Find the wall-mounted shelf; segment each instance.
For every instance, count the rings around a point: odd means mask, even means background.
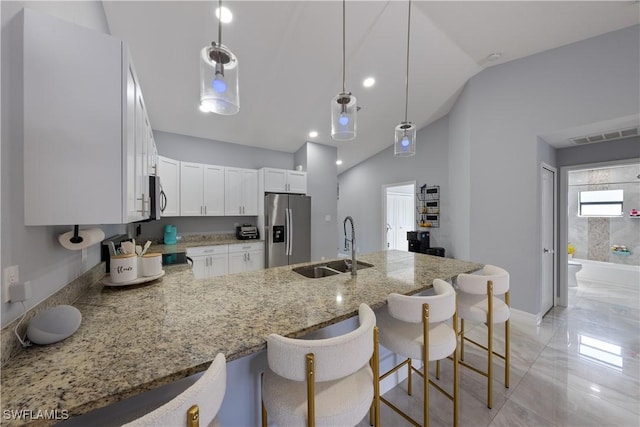
[[[417,223],[418,227],[432,228],[439,227],[440,221],[440,186],[431,186],[423,185],[420,190],[416,195],[417,197],[417,203],[416,207],[417,211]]]

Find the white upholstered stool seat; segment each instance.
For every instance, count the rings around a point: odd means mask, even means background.
[[[422,323],[409,323],[397,320],[390,315],[387,310],[377,315],[377,321],[380,331],[380,344],[388,349],[393,349],[394,352],[413,359],[422,360],[423,334],[423,327]],[[443,359],[452,354],[456,347],[457,337],[451,326],[443,323],[439,323],[434,325],[430,325],[429,332],[429,357],[430,361],[439,360]]]
[[[492,408],[493,366],[493,355],[505,360],[504,377],[505,387],[509,387],[510,356],[509,351],[510,342],[509,337],[509,321],[510,317],[509,298],[510,277],[507,271],[499,267],[491,265],[486,265],[481,271],[473,274],[461,274],[457,276],[458,296],[458,312],[461,320],[460,335],[461,339],[460,348],[460,357],[462,365],[471,369],[487,378],[487,407]],[[469,342],[487,351],[487,370],[481,370],[464,362],[464,341]],[[465,320],[485,324],[487,328],[487,346],[465,336]],[[493,351],[494,324],[505,323],[505,350],[503,355]]]
[[[372,410],[374,425],[379,426],[378,335],[375,313],[365,304],[359,304],[359,327],[353,331],[336,337],[315,340],[293,339],[274,334],[269,336],[267,342],[268,369],[263,375],[262,390],[263,409],[262,425],[267,426],[267,417],[281,427],[298,426],[340,426],[357,425]]]
[[[486,323],[487,319],[488,305],[488,299],[486,295],[477,295],[460,292],[458,296],[458,313],[460,318],[474,322],[481,323]],[[508,305],[501,299],[493,297],[493,323],[502,323],[507,321],[510,317],[510,310]]]
[[[205,372],[194,384],[170,401],[149,413],[123,426],[124,427],[176,427],[219,426],[216,416],[221,406],[226,390],[226,360],[223,354],[219,353]]]
[[[394,353],[408,358],[382,375],[381,380],[406,365],[408,370],[408,395],[412,393],[412,373],[415,372],[423,378],[424,401],[422,422],[424,426],[429,426],[429,383],[453,401],[453,425],[458,426],[458,375],[456,294],[451,284],[436,278],[433,282],[435,295],[422,296],[422,295],[409,296],[397,294],[390,294],[387,299],[387,309],[378,314],[377,320],[380,333],[380,344]],[[429,376],[429,361],[438,361],[436,377],[439,378],[439,361],[453,355],[453,384],[451,393],[447,392],[441,387],[432,382]],[[420,425],[382,396],[380,400],[415,425]],[[421,360],[424,364],[424,373],[412,366],[412,359]],[[446,322],[453,317],[453,326]]]
[[[371,368],[367,365],[352,375],[337,380],[315,383],[315,425],[331,427],[336,426],[352,426],[358,424],[370,408],[373,398],[373,376]],[[268,410],[269,419],[276,420],[279,426],[302,426],[307,424],[307,404],[306,383],[302,381],[293,381],[280,377],[269,370],[265,372],[264,380],[269,386],[264,388],[263,399]]]

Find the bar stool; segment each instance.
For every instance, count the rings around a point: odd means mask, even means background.
[[[486,377],[487,381],[487,407],[492,408],[493,364],[493,355],[503,359],[505,364],[504,377],[505,388],[509,388],[509,368],[510,364],[509,345],[509,320],[510,316],[509,295],[509,272],[499,267],[487,264],[480,273],[474,274],[461,274],[457,276],[459,317],[461,318],[460,337],[460,356],[461,364]],[[487,367],[486,372],[464,362],[464,344],[465,340],[487,351]],[[486,346],[465,336],[464,331],[464,323],[465,319],[487,325],[488,331],[488,337]],[[505,323],[505,350],[504,355],[493,351],[494,323]],[[504,300],[496,297],[504,294]]]
[[[408,358],[381,376],[381,381],[407,364],[408,374],[408,395],[412,394],[412,370],[423,378],[424,401],[423,408],[423,426],[429,426],[429,383],[453,401],[453,425],[458,426],[458,403],[459,379],[458,374],[456,293],[450,284],[440,279],[434,279],[433,286],[436,296],[408,296],[392,293],[387,297],[388,309],[378,314],[378,325],[380,329],[380,344],[395,353]],[[453,390],[450,394],[429,378],[429,361],[438,361],[436,377],[439,378],[439,361],[451,355],[453,356]],[[417,426],[421,425],[383,397],[379,399],[412,424]],[[424,361],[424,373],[412,366],[412,359]],[[444,321],[453,318],[453,327]]]
[[[267,414],[280,426],[337,426],[354,425],[360,422],[371,409],[375,426],[379,425],[378,340],[375,314],[367,304],[359,304],[359,328],[343,335],[326,339],[313,340],[293,339],[274,334],[268,336],[267,347],[268,368],[263,376],[262,389],[262,426],[267,427]]]
[[[223,354],[219,353],[204,374],[192,385],[183,392],[170,401],[151,412],[127,424],[122,427],[142,427],[175,426],[198,427],[200,422],[208,426],[215,426],[219,425],[216,418],[224,397],[226,388],[226,360]]]

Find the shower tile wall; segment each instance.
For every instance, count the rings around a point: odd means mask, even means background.
[[[569,216],[568,220],[569,228],[569,240],[576,248],[575,257],[579,258],[623,264],[640,265],[640,218],[629,218],[629,212],[634,208],[640,211],[640,165],[625,166],[569,172]],[[623,209],[624,217],[606,218],[586,218],[578,217],[578,197],[580,191],[604,190],[605,189],[623,189],[624,193]],[[610,248],[614,245],[625,245],[631,252],[631,256],[623,256],[612,253]]]

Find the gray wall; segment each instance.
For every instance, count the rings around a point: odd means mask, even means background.
[[[293,170],[294,154],[278,151],[252,147],[154,130],[154,136],[159,154],[176,160],[225,166],[238,167],[250,169],[259,169],[263,167],[269,167]],[[141,224],[141,235],[145,238],[158,238],[163,236],[163,227],[167,224],[175,225],[179,234],[222,233],[234,232],[236,225],[247,223],[256,224],[256,217],[169,217],[156,221]]]
[[[294,155],[290,153],[235,144],[219,141],[171,133],[154,130],[154,137],[159,154],[176,160],[217,165],[253,169],[258,169],[264,167],[270,167],[293,170],[294,166]]]
[[[596,143],[564,148],[557,150],[557,159],[558,167],[571,166],[599,162],[622,160],[640,157],[640,137],[633,137],[602,143]]]
[[[417,132],[416,156],[404,158],[395,158],[392,146],[339,175],[340,195],[338,203],[338,217],[341,219],[349,215],[353,217],[356,228],[357,252],[368,253],[382,250],[384,240],[382,222],[383,215],[382,196],[382,186],[415,180],[418,188],[425,184],[441,186],[441,227],[431,229],[431,245],[445,247],[447,254],[451,247],[451,193],[449,183],[449,166],[447,162],[449,123],[446,117]],[[338,223],[338,249],[343,250],[344,236],[342,222]],[[393,137],[393,129],[390,129],[390,141]]]
[[[98,245],[88,248],[86,261],[82,262],[81,253],[64,249],[58,244],[57,235],[71,230],[71,226],[65,227],[24,226],[24,195],[22,147],[23,143],[22,123],[22,28],[20,12],[23,7],[40,10],[68,21],[91,28],[104,33],[109,33],[101,2],[25,2],[1,1],[2,36],[1,43],[2,140],[1,153],[2,170],[1,193],[1,262],[2,268],[12,265],[20,265],[20,281],[32,281],[32,298],[24,303],[29,309],[66,285],[100,261],[100,250]],[[22,314],[22,305],[3,302],[0,306],[2,327]],[[107,236],[125,231],[123,226],[101,226]],[[44,181],[42,185],[56,185]]]
[[[442,134],[443,139],[436,142],[445,149],[429,151],[428,161],[417,164],[406,158],[400,167],[388,149],[340,175],[339,213],[348,212],[368,226],[362,249],[371,250],[380,247],[380,223],[379,183],[398,181],[398,170],[403,171],[403,180],[416,179],[421,182],[425,176],[434,183],[450,178],[442,197],[449,197],[449,207],[443,206],[443,218],[451,221],[441,230],[450,233],[450,238],[440,244],[456,257],[503,266],[511,273],[512,301],[514,308],[535,314],[539,313],[541,264],[539,207],[540,199],[540,160],[554,161],[547,147],[540,145],[538,136],[595,122],[610,120],[639,113],[639,65],[640,37],[638,25],[618,31],[489,68],[470,79],[449,115],[449,131]],[[437,122],[420,131],[419,135],[430,134],[442,125]],[[417,161],[424,144],[418,144]]]
[[[302,165],[307,172],[307,193],[311,198],[311,260],[320,260],[324,258],[335,258],[337,253],[336,242],[334,238],[338,220],[336,191],[337,187],[337,148],[308,141],[296,154],[295,165]]]

